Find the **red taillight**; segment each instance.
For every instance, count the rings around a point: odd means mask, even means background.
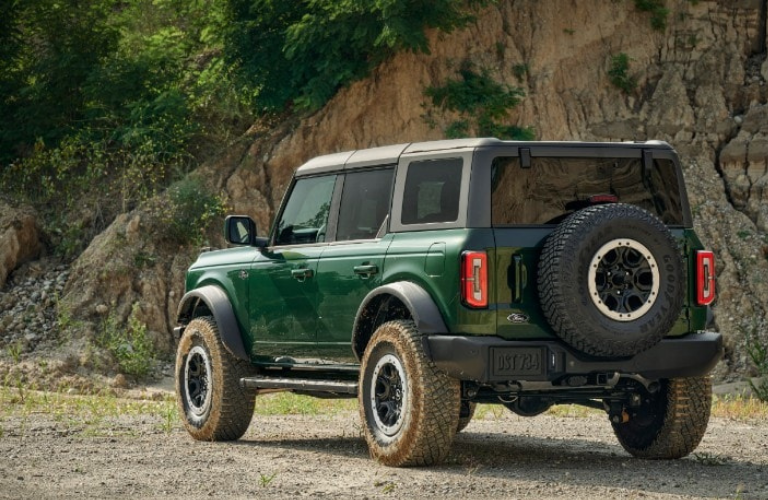
[[[711,304],[715,298],[715,261],[713,252],[709,251],[696,251],[696,300],[697,304],[703,306]]]
[[[483,308],[488,306],[488,277],[487,254],[481,251],[467,251],[462,254],[461,285],[461,291],[462,301],[467,305],[474,308]]]

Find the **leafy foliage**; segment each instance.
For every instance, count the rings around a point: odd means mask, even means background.
[[[55,142],[65,136],[72,123],[84,119],[84,109],[88,100],[84,89],[88,80],[103,58],[117,47],[117,30],[107,22],[112,0],[98,0],[91,2],[64,0],[55,3],[41,0],[23,1],[12,1],[5,8],[9,17],[4,22],[10,31],[11,44],[0,59],[0,73],[5,75],[5,91],[0,96],[0,114],[6,118],[0,126],[0,160],[8,160],[8,153],[20,153],[19,148],[32,144],[36,138]]]
[[[758,380],[754,383],[750,378],[749,383],[755,397],[764,402],[768,402],[768,347],[760,339],[757,332],[757,325],[753,324],[751,330],[746,332],[746,349],[748,354],[758,373]]]
[[[611,65],[608,74],[612,84],[626,93],[629,94],[633,92],[637,86],[637,79],[633,76],[629,74],[629,67],[630,57],[625,53],[620,53],[611,57]]]
[[[121,211],[129,210],[183,176],[213,149],[221,147],[251,121],[222,56],[222,27],[226,20],[224,0],[63,0],[54,3],[46,0],[13,1],[0,6],[0,107],[0,189],[36,205],[42,213],[54,247],[62,256],[73,257]]]
[[[252,112],[270,114],[292,108],[315,108],[325,103],[341,86],[364,75],[375,65],[399,49],[428,53],[427,27],[450,31],[472,20],[472,9],[489,0],[374,0],[302,0],[295,2],[256,0],[7,0],[0,5],[0,174],[0,190],[38,207],[57,253],[71,259],[120,212],[130,210],[183,177],[201,161],[242,132],[253,120]],[[206,209],[188,207],[193,212],[206,214]],[[178,241],[195,241],[179,235]]]
[[[228,61],[236,66],[241,84],[250,89],[250,100],[259,112],[281,112],[287,107],[316,108],[322,105],[343,85],[366,75],[371,68],[396,51],[403,50],[428,53],[429,49],[425,28],[436,28],[448,33],[472,20],[471,7],[485,4],[487,0],[378,0],[365,2],[360,0],[303,0],[292,2],[273,0],[229,0],[225,48]]]
[[[168,191],[169,202],[164,211],[162,218],[165,230],[161,233],[176,243],[185,244],[191,243],[200,246],[204,243],[204,235],[213,220],[225,214],[225,206],[221,198],[210,193],[201,182],[193,178],[187,178],[173,185]]]
[[[442,87],[428,87],[424,94],[430,98],[432,106],[444,112],[452,112],[458,114],[460,119],[453,122],[444,130],[447,138],[467,137],[473,132],[482,137],[492,136],[502,139],[531,140],[535,135],[530,127],[520,127],[501,123],[509,116],[509,111],[517,105],[525,95],[523,90],[494,80],[486,68],[477,73],[470,64],[464,64],[459,71],[460,79],[450,80]]]
[[[155,360],[155,350],[145,324],[138,319],[139,303],[134,303],[128,321],[127,326],[124,330],[119,321],[114,315],[110,315],[105,321],[102,333],[97,340],[97,344],[108,351],[115,360],[120,370],[124,373],[140,379],[147,377],[153,368]]]
[[[667,19],[670,11],[665,6],[665,0],[634,0],[635,8],[644,12],[649,12],[651,15],[651,25],[655,30],[664,31],[667,26]]]

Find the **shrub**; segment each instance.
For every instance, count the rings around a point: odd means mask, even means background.
[[[104,322],[102,334],[97,338],[97,344],[108,351],[124,374],[136,377],[138,379],[143,379],[150,374],[155,362],[155,349],[147,331],[146,325],[138,319],[139,303],[134,303],[125,330],[121,329],[121,321],[111,313]]]
[[[651,25],[654,30],[663,31],[667,28],[667,20],[669,13],[669,9],[665,7],[665,0],[634,0],[635,8],[643,12],[649,12],[651,15]]]
[[[158,228],[158,234],[164,236],[172,242],[184,245],[193,244],[199,246],[203,245],[206,231],[214,220],[222,216],[226,211],[224,203],[220,197],[209,192],[206,187],[200,180],[190,177],[178,182],[169,188],[167,194],[167,202],[164,206],[155,208],[159,221],[162,227]]]
[[[768,348],[759,338],[757,331],[757,325],[753,324],[751,330],[746,332],[747,350],[749,356],[757,371],[759,379],[756,383],[750,380],[749,383],[755,396],[762,401],[768,402]]]
[[[611,83],[625,93],[630,94],[637,88],[637,79],[629,74],[629,69],[630,57],[625,53],[620,53],[611,57],[611,65],[608,73]]]
[[[459,71],[460,79],[450,80],[442,87],[428,87],[425,91],[425,95],[430,98],[432,106],[444,112],[459,113],[460,119],[451,123],[444,131],[447,138],[467,137],[474,131],[479,136],[491,136],[503,139],[530,140],[535,135],[530,127],[521,127],[500,123],[509,116],[509,111],[515,107],[525,95],[523,90],[494,80],[486,68],[477,73],[469,63],[465,63]]]

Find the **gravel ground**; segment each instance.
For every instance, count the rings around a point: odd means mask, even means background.
[[[768,421],[742,422],[713,418],[704,440],[694,455],[678,461],[646,461],[630,458],[616,442],[605,416],[558,417],[547,415],[525,419],[506,412],[486,412],[457,437],[448,462],[442,466],[417,469],[391,469],[369,460],[356,412],[346,410],[339,413],[301,416],[256,416],[244,438],[234,443],[194,442],[178,424],[164,428],[162,418],[153,414],[122,415],[101,421],[95,433],[91,427],[45,412],[33,412],[23,420],[12,412],[3,417],[0,444],[0,498],[99,497],[273,497],[436,498],[721,498],[768,499]]]

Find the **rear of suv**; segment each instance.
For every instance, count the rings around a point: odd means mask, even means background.
[[[714,257],[695,236],[678,157],[667,143],[510,142],[493,139],[467,139],[396,145],[318,157],[298,168],[268,237],[257,237],[253,219],[231,215],[225,222],[225,237],[234,248],[203,253],[187,272],[186,292],[178,311],[177,396],[187,431],[200,440],[228,440],[241,438],[252,419],[256,394],[281,390],[322,397],[357,398],[370,455],[389,466],[423,465],[441,462],[449,452],[454,435],[468,425],[478,403],[500,404],[519,415],[535,416],[558,404],[577,404],[605,410],[621,445],[635,457],[678,458],[693,452],[706,430],[711,403],[710,371],[722,355],[722,339],[718,333],[705,332],[715,294]]]

